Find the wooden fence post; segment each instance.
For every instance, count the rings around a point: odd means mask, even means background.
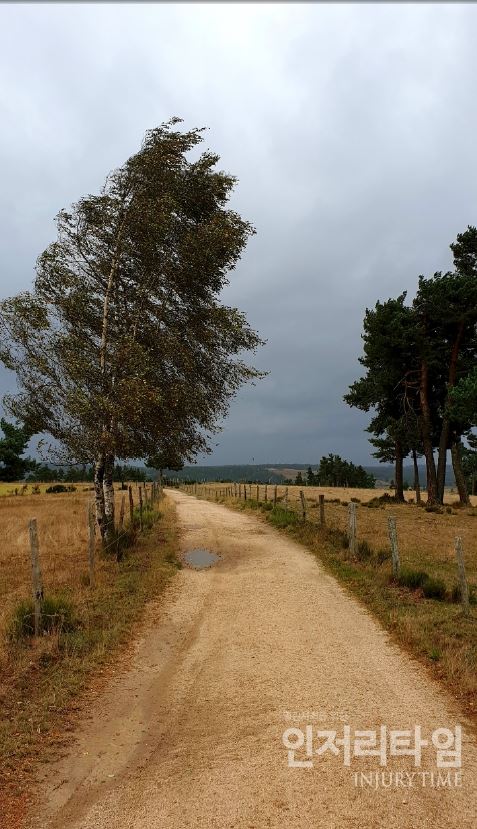
[[[288,487],[286,487],[285,490],[284,503],[285,501],[285,509],[289,510],[288,509]]]
[[[274,486],[273,503],[274,507],[276,507],[277,501],[277,485]]]
[[[391,547],[392,561],[392,569],[394,578],[398,579],[400,572],[400,561],[397,535],[396,520],[394,516],[388,516],[388,530]]]
[[[32,576],[32,590],[34,605],[34,631],[36,638],[39,634],[41,615],[41,605],[43,598],[43,591],[42,580],[39,557],[39,547],[37,527],[37,518],[32,518],[29,523],[30,548],[31,552]]]
[[[320,524],[323,528],[325,525],[325,509],[324,494],[320,494],[319,497],[319,504],[320,520]]]
[[[132,486],[128,487],[129,502],[130,522],[132,528],[134,525],[134,503],[133,499]]]
[[[264,500],[266,503],[268,499],[267,484],[265,484],[264,495]]]
[[[95,509],[93,504],[90,504],[88,508],[88,553],[89,579],[90,587],[95,588]]]
[[[247,499],[246,483],[245,485],[244,483],[244,501],[248,500]]]
[[[260,501],[259,496],[259,486],[257,483],[256,490],[256,499],[258,503]]]
[[[303,522],[306,522],[306,502],[304,494],[302,490],[300,490],[300,497],[302,509],[302,518]]]
[[[458,567],[459,582],[460,586],[461,601],[464,614],[468,615],[470,611],[469,591],[468,586],[465,569],[463,546],[461,537],[455,537],[455,549]]]
[[[122,533],[123,528],[125,512],[125,496],[122,496],[120,508],[119,521],[119,529]]]
[[[350,501],[349,506],[349,553],[351,558],[355,558],[356,552],[356,538],[357,532],[356,509],[356,503]]]
[[[142,532],[143,528],[143,498],[142,487],[140,487],[139,490],[139,502],[140,524],[140,529]]]

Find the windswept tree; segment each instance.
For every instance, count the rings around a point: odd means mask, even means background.
[[[17,374],[19,393],[4,400],[7,411],[22,415],[31,430],[50,433],[74,461],[94,464],[97,516],[102,534],[108,537],[114,532],[113,472],[115,459],[146,458],[160,452],[187,460],[208,449],[208,440],[227,410],[229,401],[243,383],[261,376],[242,356],[262,343],[241,312],[220,303],[221,291],[254,229],[226,204],[236,179],[216,168],[218,156],[207,151],[192,160],[189,153],[203,140],[202,130],[179,131],[176,119],[146,134],[141,150],[108,176],[101,194],[86,196],[57,216],[58,237],[38,259],[34,289],[2,302],[1,309],[1,358]]]

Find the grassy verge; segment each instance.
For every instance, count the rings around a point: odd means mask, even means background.
[[[43,759],[56,753],[65,740],[66,733],[71,727],[71,715],[78,706],[78,698],[92,678],[108,666],[117,655],[119,647],[130,639],[131,629],[140,619],[147,601],[161,595],[170,579],[180,566],[176,554],[178,548],[174,505],[165,498],[147,520],[145,531],[136,537],[132,546],[124,550],[120,563],[110,556],[102,570],[102,578],[96,588],[76,595],[73,588],[65,589],[55,602],[69,608],[68,624],[51,630],[36,640],[30,637],[9,636],[0,667],[0,703],[2,710],[0,735],[0,790],[14,794],[22,789],[35,765],[35,758]],[[10,628],[15,627],[15,613]]]
[[[423,662],[435,677],[443,683],[458,699],[466,715],[477,724],[477,606],[472,603],[470,616],[463,615],[454,583],[456,570],[455,563],[436,555],[434,559],[427,548],[424,552],[413,550],[410,568],[403,567],[399,584],[392,579],[390,556],[390,550],[382,547],[375,548],[365,540],[359,545],[356,559],[349,560],[346,532],[339,528],[321,528],[317,523],[308,521],[304,524],[295,510],[248,499],[246,503],[232,500],[222,501],[231,507],[253,511],[281,531],[286,533],[311,551],[340,582],[375,614],[395,640]],[[471,588],[475,600],[475,586],[472,582],[474,571],[470,566]],[[410,506],[403,509],[418,509]]]

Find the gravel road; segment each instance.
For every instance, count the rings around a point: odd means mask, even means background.
[[[373,618],[329,576],[310,553],[253,517],[173,491],[168,496],[176,502],[181,527],[183,552],[204,547],[220,555],[220,560],[208,570],[181,569],[162,602],[150,606],[144,628],[127,659],[122,661],[88,719],[82,725],[70,754],[47,771],[41,810],[34,826],[66,829],[260,829],[309,829],[455,827],[477,826],[477,748],[474,737],[463,727],[461,768],[437,768],[437,750],[430,740],[434,731],[465,725],[456,703],[428,677],[424,669],[394,645]],[[282,736],[291,727],[311,735],[311,745],[295,751],[294,760],[311,765],[290,768]],[[386,761],[379,756],[353,756],[359,748],[357,730],[374,731],[389,755]],[[398,739],[391,731],[412,730],[418,725],[428,745],[422,747],[421,765],[415,756],[395,754],[399,748],[410,748],[407,736]],[[337,745],[317,755],[327,739],[316,731],[336,731]],[[350,759],[346,758],[346,727],[350,727]],[[299,731],[289,732],[289,744],[301,737]],[[451,739],[445,732],[438,732],[434,741]],[[381,727],[388,729],[381,742]]]

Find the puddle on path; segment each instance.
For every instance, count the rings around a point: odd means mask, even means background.
[[[201,569],[210,567],[217,562],[221,557],[216,554],[205,549],[197,548],[184,553],[185,562],[195,569]]]

